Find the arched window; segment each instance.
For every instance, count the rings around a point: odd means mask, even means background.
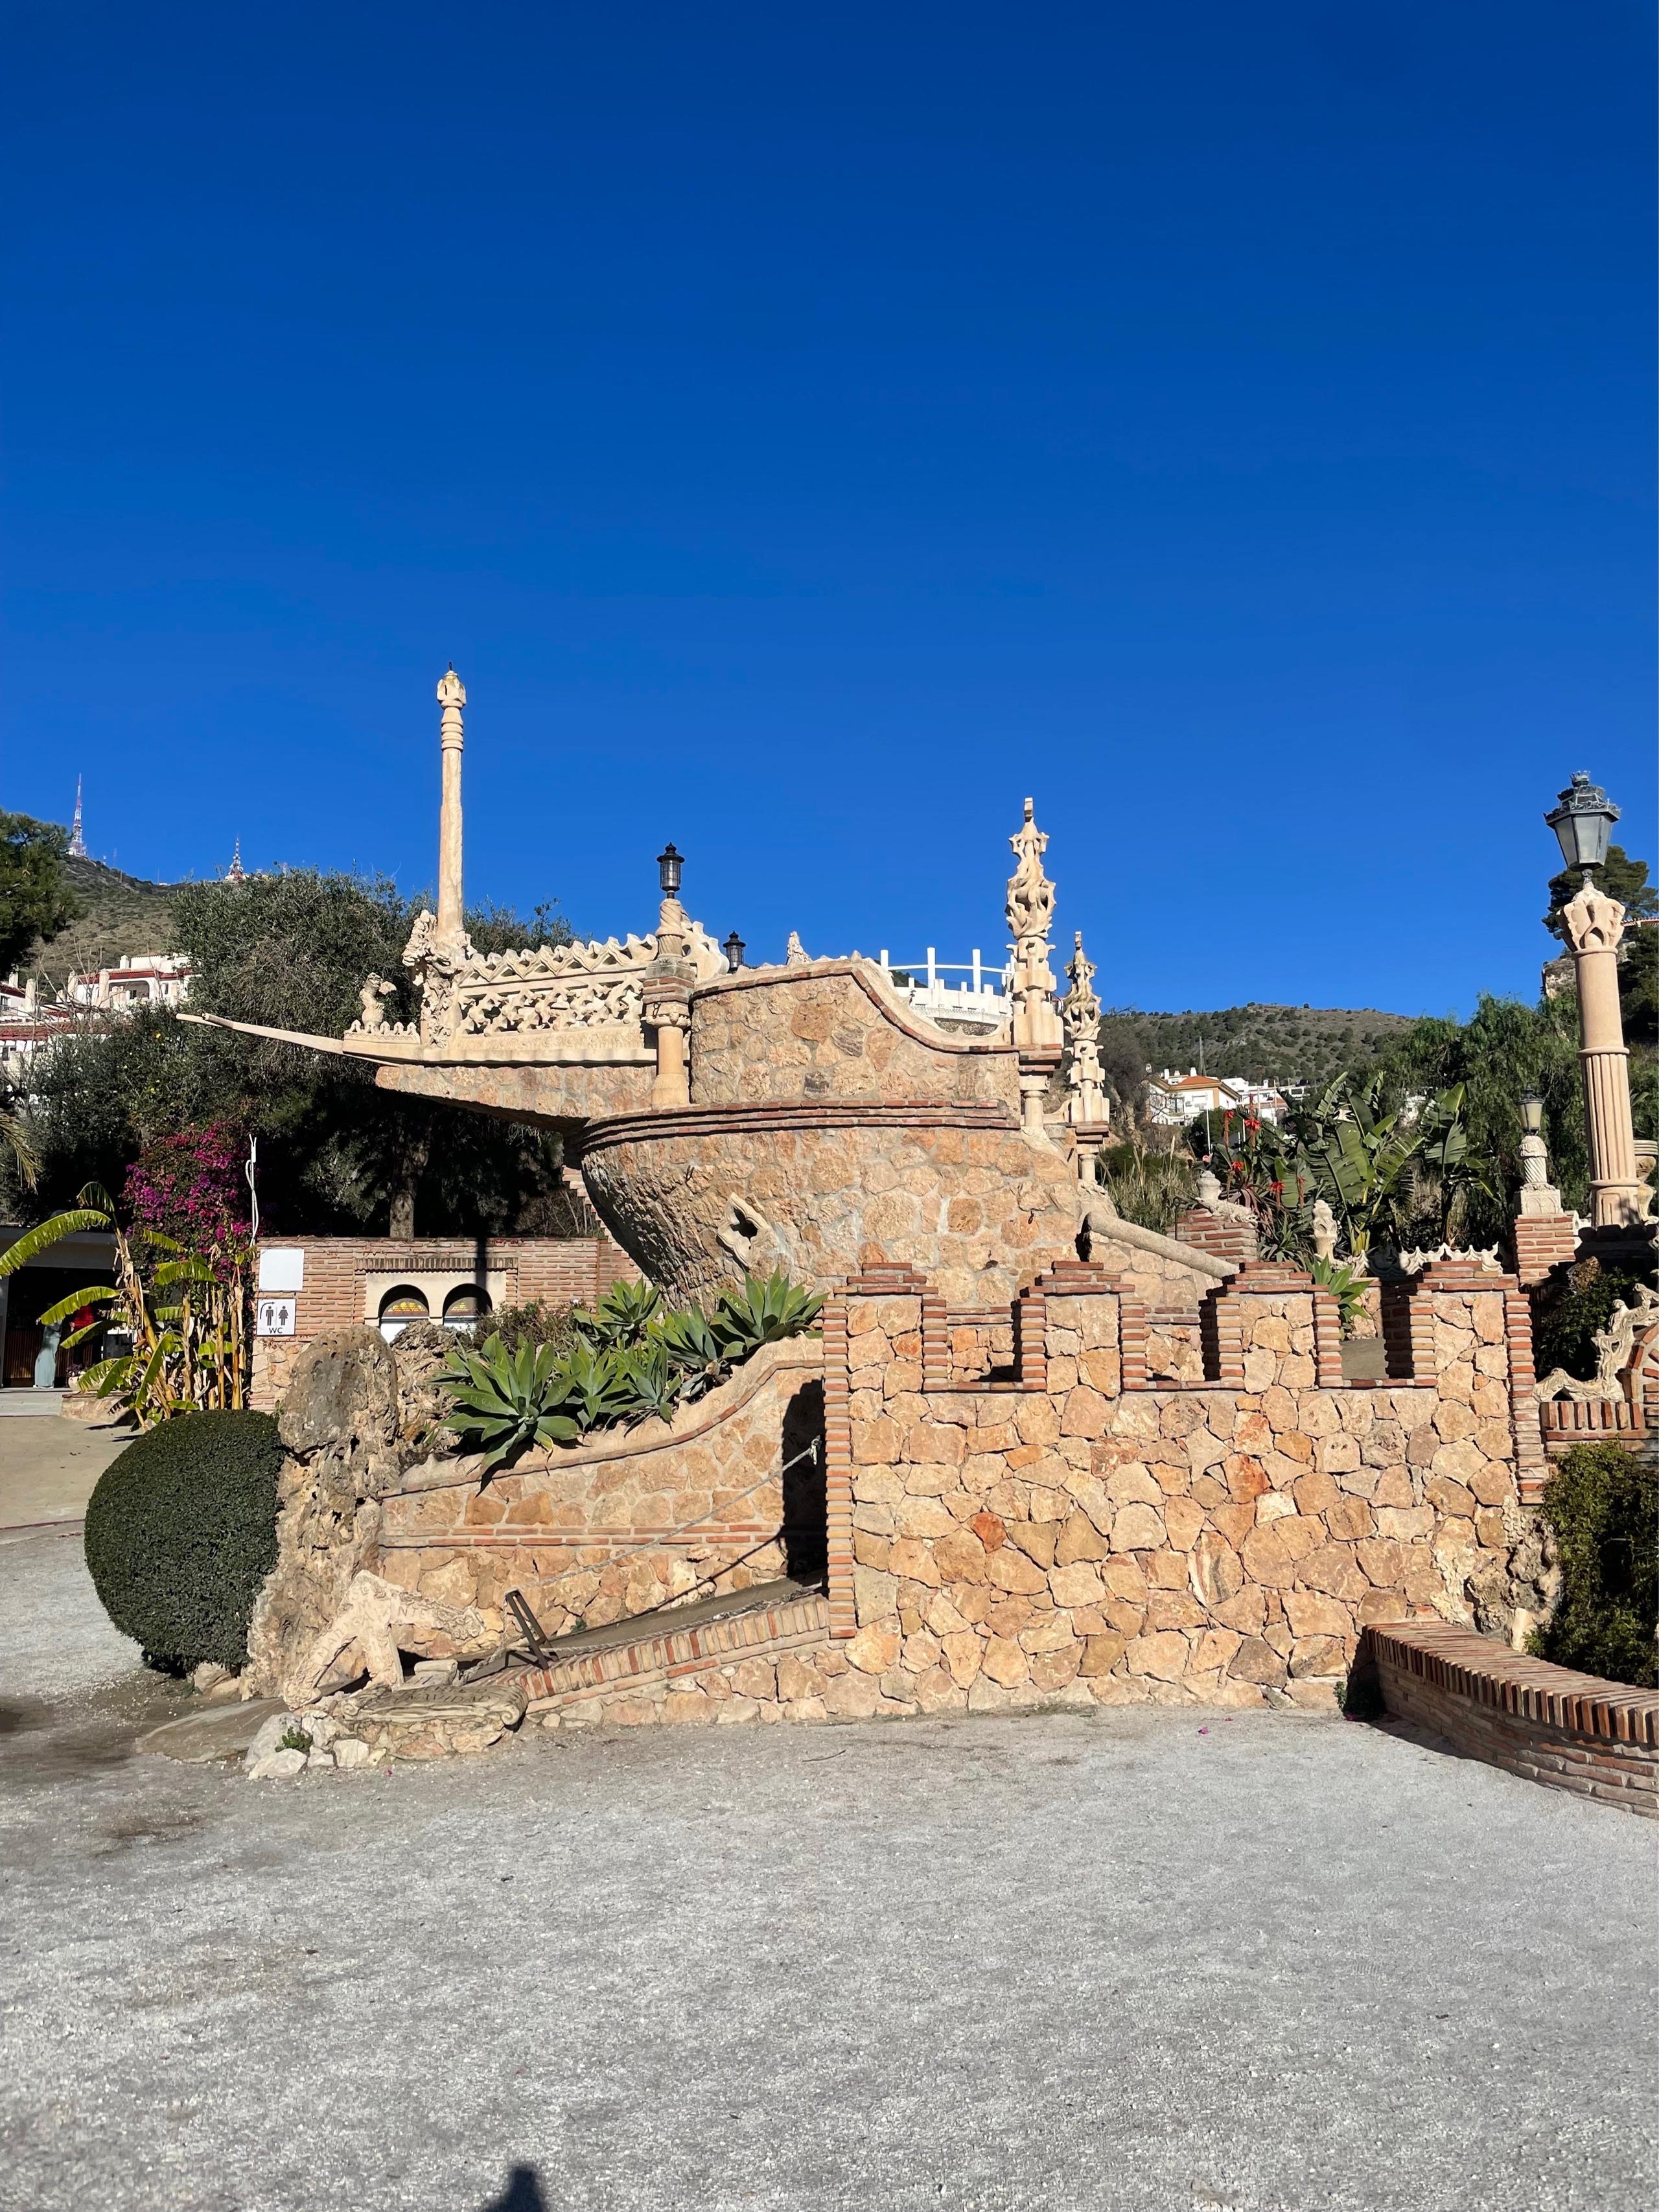
[[[442,1319],[445,1327],[458,1330],[475,1328],[492,1310],[487,1291],[474,1285],[465,1285],[450,1291],[445,1298]]]
[[[429,1310],[426,1297],[419,1289],[410,1285],[398,1286],[387,1292],[380,1303],[379,1323],[380,1333],[386,1342],[393,1341],[411,1322],[429,1318]]]

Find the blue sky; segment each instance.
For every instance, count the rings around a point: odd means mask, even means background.
[[[1536,984],[1552,794],[1583,765],[1623,803],[1630,848],[1654,854],[1654,17],[1644,0],[1133,5],[562,6],[94,9],[67,3],[10,15],[3,435],[3,805],[61,819],[84,772],[92,849],[157,878],[282,861],[385,870],[414,890],[435,872],[436,678],[452,658],[468,684],[468,890],[527,906],[551,896],[585,933],[650,926],[659,847],[678,842],[691,910],[775,958],[792,925],[812,951],[998,951],[1009,836],[1028,791],[1049,831],[1062,934],[1084,927],[1108,1002],[1164,1008],[1272,999],[1438,1011]]]

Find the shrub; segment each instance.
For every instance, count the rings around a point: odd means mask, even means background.
[[[1556,1538],[1562,1577],[1560,1597],[1549,1626],[1534,1639],[1535,1656],[1604,1678],[1644,1686],[1659,1686],[1655,1638],[1659,1611],[1659,1473],[1615,1443],[1600,1443],[1577,1445],[1566,1453],[1546,1485],[1540,1512]]]
[[[1535,1371],[1541,1378],[1559,1369],[1580,1379],[1588,1379],[1596,1372],[1597,1355],[1594,1338],[1608,1325],[1616,1303],[1634,1304],[1634,1286],[1645,1278],[1630,1270],[1606,1267],[1592,1255],[1547,1279],[1533,1291]]]
[[[517,1352],[521,1346],[550,1346],[560,1358],[568,1353],[574,1342],[572,1307],[546,1305],[537,1300],[526,1304],[502,1309],[484,1316],[471,1334],[477,1344],[495,1336],[509,1353]]]
[[[284,1456],[274,1419],[252,1412],[204,1412],[179,1415],[139,1436],[106,1470],[89,1500],[85,1523],[85,1557],[98,1595],[115,1627],[139,1642],[148,1664],[184,1672],[206,1659],[235,1669],[246,1661],[248,1622],[259,1588],[276,1561],[277,1476]]]

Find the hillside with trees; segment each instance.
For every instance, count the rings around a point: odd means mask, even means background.
[[[38,936],[19,963],[21,972],[43,977],[54,991],[62,991],[70,972],[92,973],[117,964],[130,955],[173,951],[173,898],[178,887],[135,878],[93,859],[64,854],[60,864],[64,885],[76,909],[72,918],[46,937]]]
[[[1144,1085],[1146,1070],[1200,1068],[1208,1073],[1270,1083],[1322,1085],[1344,1070],[1367,1068],[1413,1026],[1413,1018],[1371,1009],[1355,1010],[1255,1003],[1210,1011],[1145,1012],[1126,1008],[1111,1008],[1102,1017],[1102,1060],[1121,1103],[1136,1097]]]

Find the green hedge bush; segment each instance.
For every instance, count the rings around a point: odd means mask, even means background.
[[[1546,1485],[1540,1512],[1556,1537],[1562,1579],[1561,1595],[1549,1626],[1533,1639],[1535,1655],[1564,1666],[1640,1686],[1659,1686],[1655,1638],[1659,1612],[1659,1471],[1615,1443],[1600,1443],[1577,1445],[1565,1454]]]
[[[251,1412],[199,1412],[178,1416],[137,1437],[103,1474],[89,1501],[85,1521],[85,1554],[97,1595],[116,1627],[141,1644],[147,1663],[172,1671],[186,1671],[207,1659],[236,1669],[246,1661],[248,1622],[259,1588],[276,1561],[277,1478],[284,1455],[272,1417]]]

